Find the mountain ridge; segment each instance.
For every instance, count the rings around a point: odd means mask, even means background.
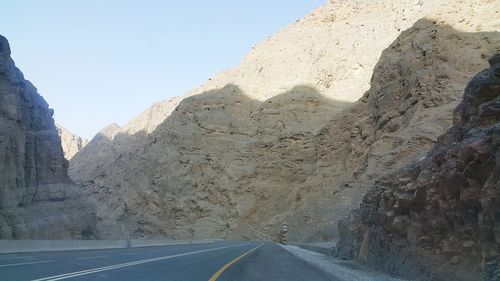
[[[473,74],[487,65],[487,58],[496,52],[500,43],[497,32],[476,32],[476,23],[468,21],[465,28],[474,32],[463,32],[452,27],[465,25],[462,15],[475,15],[477,22],[485,22],[480,29],[498,31],[498,24],[494,24],[495,3],[464,1],[459,5],[435,1],[433,7],[439,5],[434,19],[423,18],[417,21],[383,49],[371,79],[371,89],[357,102],[329,109],[329,102],[337,103],[307,83],[280,95],[271,94],[263,101],[258,98],[263,95],[250,93],[229,78],[222,87],[195,95],[197,90],[166,103],[168,110],[145,111],[145,126],[125,126],[111,139],[102,138],[102,144],[89,145],[71,161],[70,175],[96,204],[110,203],[99,211],[103,232],[111,236],[124,225],[130,226],[129,232],[138,237],[165,235],[177,238],[209,236],[227,238],[273,239],[281,223],[286,222],[291,226],[290,240],[330,240],[337,236],[337,226],[335,222],[357,206],[367,188],[380,174],[403,166],[415,158],[423,157],[441,133],[451,126],[453,109],[459,101],[462,89]],[[481,5],[491,5],[490,10],[482,9],[480,15],[475,9]],[[247,71],[254,75],[259,69]]]

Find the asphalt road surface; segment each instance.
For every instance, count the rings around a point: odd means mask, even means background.
[[[132,281],[225,281],[229,280],[242,281],[250,280],[295,281],[309,280],[314,281],[334,280],[329,278],[290,254],[274,243],[237,241],[200,244],[120,249],[74,251],[15,254],[0,254],[0,281],[45,281],[68,280],[74,281],[91,280]]]

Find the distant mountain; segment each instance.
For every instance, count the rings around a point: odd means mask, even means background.
[[[67,160],[69,160],[84,147],[88,144],[89,140],[82,138],[81,137],[74,134],[60,125],[56,124],[56,128],[61,140],[61,144],[63,149],[64,155]]]

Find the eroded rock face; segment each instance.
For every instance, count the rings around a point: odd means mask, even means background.
[[[188,93],[186,98],[177,98],[157,104],[122,128],[114,127],[99,134],[71,161],[70,174],[90,199],[98,204],[99,229],[111,237],[165,235],[178,238],[205,237],[274,239],[283,222],[290,224],[290,240],[320,240],[336,238],[337,221],[358,206],[367,188],[380,176],[405,166],[416,158],[424,157],[439,136],[451,126],[453,109],[457,106],[468,79],[487,65],[487,59],[497,51],[500,45],[494,3],[490,1],[424,1],[422,8],[417,1],[402,16],[400,6],[409,3],[397,1],[370,2],[366,6],[350,1],[340,3],[333,1],[255,48],[239,67],[216,76],[200,88]],[[366,89],[372,73],[371,88],[357,103],[339,102],[343,78],[356,80],[348,92],[358,99]],[[360,70],[356,64],[346,63],[339,64],[339,54],[349,62],[358,57],[369,58],[369,74],[355,75],[353,68]],[[367,7],[377,10],[384,6],[393,8],[389,16],[372,18],[373,14]],[[341,37],[355,31],[358,38],[370,42],[359,45]],[[331,69],[335,73],[326,84],[316,74]],[[381,20],[376,30],[364,21]],[[330,9],[347,14],[331,18]],[[429,17],[414,22],[421,13]],[[395,27],[410,27],[400,32]]]
[[[355,258],[391,272],[422,280],[500,280],[500,113],[499,109],[500,93],[500,54],[490,60],[490,68],[479,73],[468,83],[461,102],[454,112],[454,126],[445,134],[440,136],[436,145],[425,158],[383,178],[365,196],[359,210],[351,214],[350,219],[340,223],[342,239],[339,245],[339,255],[344,258]]]
[[[59,125],[56,125],[57,131],[59,136],[61,140],[61,144],[63,149],[64,155],[67,160],[69,160],[77,153],[87,145],[89,141],[87,139],[81,138],[81,137],[70,132],[70,131]]]
[[[200,87],[193,90],[188,95],[196,94],[220,88],[230,83],[238,86],[245,93],[260,101],[264,101],[274,96],[282,93],[298,85],[309,85],[328,98],[341,101],[354,102],[360,99],[370,88],[370,79],[382,53],[404,31],[410,28],[420,19],[427,18],[465,32],[485,32],[499,29],[493,19],[498,16],[499,4],[488,0],[472,1],[426,0],[382,0],[378,1],[366,0],[351,1],[341,0],[331,0],[283,29],[273,36],[254,46],[237,67],[217,74]],[[417,47],[425,49],[425,44]]]
[[[82,160],[71,168],[74,173],[93,175],[91,181],[78,181],[96,202],[102,219],[99,223],[100,232],[113,237],[124,235],[116,229],[126,228],[133,236],[166,235],[178,238],[189,237],[268,237],[253,230],[255,224],[249,224],[246,230],[243,222],[255,208],[257,202],[270,200],[289,184],[299,184],[313,171],[315,157],[312,136],[322,123],[322,118],[334,115],[347,104],[329,101],[309,87],[297,87],[288,92],[262,103],[250,98],[233,85],[185,99],[165,121],[151,134],[141,133],[133,135],[101,133],[72,160]],[[90,163],[81,158],[86,153],[107,155],[97,163]],[[109,148],[115,148],[113,156],[109,154]]]
[[[39,238],[54,239],[59,238],[82,237],[82,232],[89,233],[95,231],[95,214],[91,207],[76,199],[78,193],[67,173],[68,163],[64,158],[60,140],[52,117],[53,111],[29,81],[25,80],[22,74],[15,66],[10,56],[10,48],[8,42],[4,37],[0,36],[0,195],[0,239],[20,239]]]

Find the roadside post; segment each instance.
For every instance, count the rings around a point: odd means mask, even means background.
[[[287,245],[287,233],[289,229],[289,228],[287,224],[283,224],[281,228],[281,244],[286,245]]]

